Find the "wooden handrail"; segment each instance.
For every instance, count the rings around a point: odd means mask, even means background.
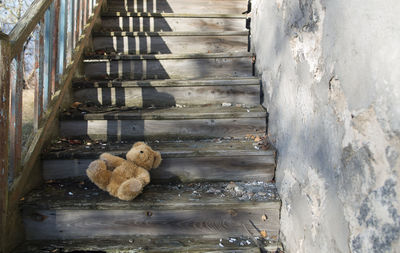
[[[11,49],[11,58],[16,57],[22,49],[24,44],[29,36],[35,28],[39,21],[42,19],[45,12],[49,7],[54,0],[35,0],[30,7],[23,16],[14,27],[10,33]]]
[[[56,125],[60,108],[68,94],[74,76],[80,66],[84,49],[90,42],[90,35],[93,28],[100,15],[101,9],[106,7],[106,0],[35,0],[28,11],[16,25],[9,35],[0,32],[0,149],[0,253],[8,253],[13,242],[10,238],[19,231],[15,229],[15,220],[9,221],[10,214],[17,215],[19,201],[29,188],[35,166],[39,160],[42,149],[52,136],[53,130]],[[15,149],[16,145],[21,145],[20,139],[11,146],[9,134],[16,135],[21,133],[21,117],[22,107],[18,99],[22,99],[23,72],[22,68],[25,44],[39,23],[39,29],[34,33],[36,37],[37,57],[35,61],[38,68],[38,81],[35,88],[35,131],[26,153],[21,154],[20,146]],[[12,75],[15,79],[11,83],[10,68],[13,59],[16,59],[17,71]],[[73,4],[85,1],[81,8],[73,8]],[[10,131],[10,124],[15,125],[16,130]],[[62,46],[52,47],[58,43]],[[68,27],[63,29],[64,24]],[[57,18],[59,14],[62,19]],[[40,124],[36,121],[40,120]]]

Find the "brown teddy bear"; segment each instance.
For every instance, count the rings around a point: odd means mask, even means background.
[[[142,142],[136,142],[126,156],[127,160],[107,153],[100,154],[100,159],[92,162],[86,171],[87,175],[91,181],[101,189],[109,192],[113,196],[118,197],[119,199],[128,201],[133,199],[141,193],[143,189],[150,181],[150,176],[149,171],[153,168],[157,168],[160,164],[162,159],[161,158],[160,152],[153,151],[149,146]]]

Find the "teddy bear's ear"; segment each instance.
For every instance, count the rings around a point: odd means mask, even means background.
[[[147,145],[143,142],[137,142],[131,147],[136,147],[142,145]]]
[[[152,168],[156,168],[160,166],[158,165],[160,165],[162,160],[160,152],[156,151],[158,152],[154,151],[154,160]]]

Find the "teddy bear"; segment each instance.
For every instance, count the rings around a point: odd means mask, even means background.
[[[136,142],[126,155],[126,160],[122,158],[106,153],[101,154],[99,159],[91,162],[86,171],[87,175],[91,181],[104,191],[108,191],[110,195],[117,197],[122,200],[130,201],[138,196],[146,185],[150,183],[150,176],[149,171],[153,168],[157,168],[160,164],[162,160],[160,152],[154,151],[148,145],[143,142]]]

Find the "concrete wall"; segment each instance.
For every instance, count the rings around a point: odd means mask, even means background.
[[[400,183],[399,179],[400,159],[400,2],[396,0],[349,1],[345,0],[253,0],[252,17],[252,47],[257,56],[256,68],[263,82],[264,104],[269,113],[269,134],[278,151],[278,162],[276,180],[282,200],[281,237],[287,252],[400,252]]]

